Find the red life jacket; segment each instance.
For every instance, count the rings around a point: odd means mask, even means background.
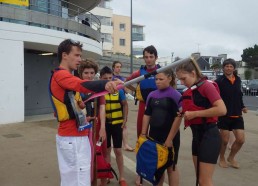
[[[118,181],[118,179],[117,175],[115,171],[111,166],[111,164],[106,161],[102,153],[101,144],[102,143],[97,143],[96,146],[96,153],[97,169],[97,178],[107,178],[111,179],[114,178],[114,174],[116,178]]]
[[[182,100],[183,100],[182,103],[183,113],[187,111],[193,111],[204,110],[212,107],[212,105],[206,97],[202,96],[198,89],[201,86],[205,83],[211,83],[214,85],[218,92],[219,92],[219,90],[218,85],[214,82],[209,80],[203,79],[202,79],[197,83],[193,85],[193,86],[189,88],[183,93]],[[195,125],[207,123],[216,123],[217,121],[217,117],[207,117],[209,118],[203,117],[199,117],[191,120],[185,120],[185,128],[189,126],[194,124]]]

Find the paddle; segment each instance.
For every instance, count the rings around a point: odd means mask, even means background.
[[[162,72],[166,71],[166,70],[174,68],[178,65],[186,62],[191,61],[191,58],[184,58],[186,59],[182,59],[168,65],[160,68],[156,70],[146,74],[138,77],[129,81],[128,81],[123,84],[118,85],[117,88],[118,90],[130,85],[140,82],[142,80],[149,78],[150,76],[154,76],[159,73]],[[86,102],[92,99],[97,97],[102,96],[108,93],[108,91],[103,91],[101,92],[92,94],[89,98],[84,101],[85,102]]]

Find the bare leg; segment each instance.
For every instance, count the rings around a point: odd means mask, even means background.
[[[245,141],[245,137],[244,130],[240,129],[236,129],[238,130],[233,130],[233,132],[235,136],[236,139],[232,146],[231,151],[228,158],[227,159],[231,166],[235,168],[239,168],[240,167],[236,160],[235,161],[235,156],[237,153],[241,148]]]
[[[221,138],[222,140],[220,152],[219,162],[219,166],[223,168],[227,168],[228,167],[227,163],[225,159],[225,153],[227,146],[229,138],[229,131],[227,130],[222,130],[221,128],[220,132]]]
[[[200,162],[200,168],[199,181],[199,185],[202,186],[213,186],[212,178],[215,168],[215,164],[206,163]]]
[[[231,149],[231,148],[236,138],[235,137],[232,131],[230,131],[229,140],[228,145],[227,146],[230,151]]]
[[[169,186],[179,186],[179,172],[177,166],[175,166],[175,170],[173,170],[173,167],[169,167],[167,170],[169,183]]]
[[[128,145],[128,136],[127,127],[124,127],[123,130],[123,144],[124,150],[133,151],[134,149]]]
[[[140,184],[141,180],[139,175],[137,175],[136,180],[135,182],[136,186],[142,186],[142,185],[141,182]]]
[[[124,180],[124,167],[123,169],[124,165],[123,160],[122,149],[120,148],[114,148],[114,151],[116,158],[117,165],[119,173],[119,181],[122,180]]]
[[[164,173],[160,180],[157,186],[163,186],[164,181],[165,177],[165,175]]]
[[[195,173],[197,170],[197,156],[192,156],[193,161],[195,169]]]
[[[105,158],[108,163],[111,163],[111,147],[107,148],[107,151],[106,158]]]

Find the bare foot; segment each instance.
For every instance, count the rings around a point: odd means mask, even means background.
[[[234,168],[239,169],[240,167],[237,161],[233,159],[227,158],[227,162],[228,161],[230,166]]]
[[[219,166],[223,168],[228,168],[228,165],[225,160],[220,160],[219,162]]]
[[[137,186],[142,186],[141,179],[139,175],[138,174],[135,182],[135,185]]]
[[[124,150],[127,151],[133,152],[134,150],[134,148],[133,148],[128,145],[126,146],[125,146]]]

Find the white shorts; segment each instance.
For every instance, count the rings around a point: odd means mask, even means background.
[[[57,135],[56,136],[57,154],[61,179],[61,186],[90,186],[91,184],[91,149],[89,141],[88,136],[78,137],[65,137]]]

